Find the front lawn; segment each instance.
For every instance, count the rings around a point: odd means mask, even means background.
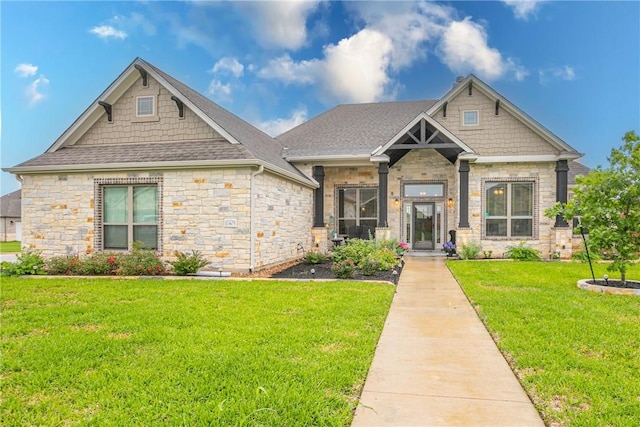
[[[349,282],[317,282],[81,279],[35,278],[2,278],[2,394],[0,418],[4,425],[63,425],[91,423],[97,425],[349,425],[395,289],[390,285]]]
[[[16,253],[21,251],[21,242],[19,241],[10,241],[8,242],[0,242],[0,253]]]
[[[472,261],[449,261],[448,265],[492,334],[548,425],[597,426],[630,426],[640,424],[640,297],[601,294],[578,289],[576,280],[590,278],[589,265],[575,263]],[[626,274],[629,280],[640,280],[640,266],[636,265]],[[595,265],[596,277],[601,277],[607,273],[605,265]]]

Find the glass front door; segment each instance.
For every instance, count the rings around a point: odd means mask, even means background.
[[[433,250],[441,246],[444,232],[443,203],[437,202],[409,202],[405,204],[405,214],[404,241],[410,244],[412,250]]]
[[[434,240],[435,234],[434,207],[434,203],[413,203],[413,236],[412,247],[417,250],[431,250],[435,248]]]

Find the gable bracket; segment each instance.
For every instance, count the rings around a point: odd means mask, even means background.
[[[182,118],[184,117],[184,104],[179,98],[174,95],[172,95],[171,98],[171,100],[175,101],[179,111],[179,117]]]
[[[98,104],[104,108],[109,122],[112,122],[112,105],[103,101],[98,101]]]
[[[134,67],[139,71],[142,78],[143,86],[146,87],[148,86],[148,74],[146,70],[140,65],[139,64],[135,64]]]
[[[495,105],[495,114],[496,116],[499,115],[500,101],[501,100],[497,99]]]

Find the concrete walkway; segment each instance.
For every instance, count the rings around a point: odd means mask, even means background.
[[[443,258],[425,258],[411,257],[407,260],[376,351],[353,422],[351,427],[397,426],[544,426],[542,420],[457,283],[445,265]]]

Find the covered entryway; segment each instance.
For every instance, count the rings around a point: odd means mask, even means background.
[[[443,203],[433,202],[407,202],[405,205],[405,226],[403,232],[403,240],[410,244],[411,249],[416,250],[435,250],[443,245],[444,227],[445,223],[443,215]]]

